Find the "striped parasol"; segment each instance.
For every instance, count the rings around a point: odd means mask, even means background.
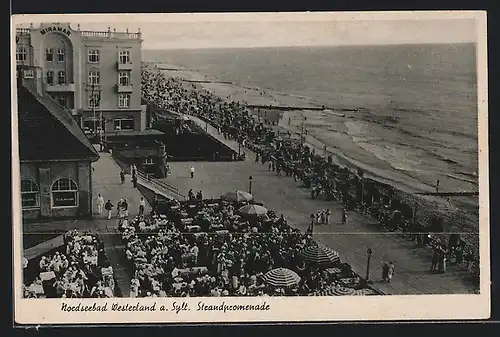
[[[277,287],[290,287],[296,285],[300,282],[301,278],[293,271],[289,269],[283,268],[279,268],[268,271],[264,276],[264,281],[269,285]]]
[[[247,202],[253,200],[253,198],[252,194],[242,191],[236,190],[238,191],[232,191],[227,193],[222,196],[222,199],[230,201],[242,202],[245,201]]]
[[[327,247],[321,246],[309,246],[302,251],[301,254],[304,257],[305,261],[311,264],[329,264],[340,263],[339,253]]]
[[[265,207],[257,205],[247,205],[240,208],[239,211],[241,214],[250,215],[263,215],[267,214],[268,210]]]
[[[359,289],[355,290],[356,292],[355,296],[356,295],[361,296],[368,296],[377,295],[377,294],[373,289],[367,288],[362,288],[364,289]]]
[[[339,286],[335,286],[337,287],[331,287],[315,292],[316,297],[317,296],[351,296],[358,295],[355,289]]]

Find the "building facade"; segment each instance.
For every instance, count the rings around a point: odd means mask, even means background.
[[[41,90],[36,74],[41,72],[40,68],[28,67],[18,67],[18,128],[20,171],[20,195],[23,220],[67,218],[92,216],[92,172],[91,163],[98,160],[99,156],[87,137],[69,111],[61,107],[56,101]]]
[[[16,64],[37,67],[41,73],[43,90],[52,97],[62,106],[69,110],[87,134],[99,134],[104,136],[108,133],[125,133],[129,131],[144,131],[146,127],[145,111],[141,107],[141,51],[142,41],[140,32],[117,32],[108,28],[108,31],[81,31],[79,25],[76,29],[67,23],[42,23],[39,27],[21,28],[16,29]]]

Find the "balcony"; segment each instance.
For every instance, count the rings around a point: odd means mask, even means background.
[[[133,92],[133,86],[132,84],[126,85],[117,84],[116,87],[117,94],[118,93],[129,93]]]
[[[45,86],[45,91],[50,92],[75,92],[75,84],[73,83],[69,83],[65,84],[51,84],[53,85],[47,84]]]
[[[133,70],[134,68],[134,64],[132,62],[124,63],[120,63],[118,60],[117,65],[117,70],[121,71],[124,70]]]

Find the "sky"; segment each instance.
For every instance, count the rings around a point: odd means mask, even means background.
[[[451,43],[476,42],[478,32],[474,15],[469,12],[459,13],[422,13],[418,15],[410,12],[393,14],[381,13],[349,13],[266,13],[196,14],[171,14],[157,15],[153,14],[103,15],[53,15],[19,16],[14,19],[14,23],[22,22],[21,27],[28,27],[30,22],[36,26],[38,22],[69,22],[75,30],[79,22],[81,30],[95,30],[106,31],[110,26],[111,30],[136,32],[140,29],[143,39],[143,49],[225,48],[307,46],[325,46],[348,45],[423,43]]]

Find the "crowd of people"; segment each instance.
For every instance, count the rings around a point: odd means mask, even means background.
[[[329,289],[334,293],[354,295],[371,295],[375,294],[351,268],[337,258],[321,262],[308,261],[302,254],[305,248],[313,246],[319,249],[328,249],[316,245],[311,236],[289,226],[285,218],[269,211],[262,215],[245,214],[238,210],[247,203],[221,199],[213,200],[194,199],[189,201],[163,201],[155,204],[151,215],[122,220],[119,227],[126,247],[125,252],[135,274],[130,285],[130,297],[252,296],[293,296],[316,295]],[[297,275],[297,281],[286,285],[266,278],[266,274],[283,267],[291,275]]]
[[[165,77],[163,73],[146,66],[143,70],[143,77],[148,84],[142,91],[147,101],[152,102],[160,108],[178,111],[182,113],[195,115],[215,127],[226,138],[236,140],[257,154],[254,160],[268,166],[270,171],[276,172],[277,176],[288,176],[310,189],[312,198],[322,198],[340,202],[343,206],[342,222],[347,222],[348,212],[359,212],[367,215],[379,222],[381,229],[391,231],[399,231],[418,244],[435,249],[441,265],[445,266],[447,260],[455,264],[465,263],[470,271],[478,275],[479,268],[477,247],[470,246],[462,239],[443,238],[443,219],[437,216],[423,220],[417,218],[415,207],[396,197],[395,190],[390,186],[381,184],[365,177],[362,170],[354,170],[335,164],[331,156],[322,156],[305,144],[303,134],[299,140],[293,139],[290,133],[284,136],[268,125],[263,124],[246,108],[244,103],[231,101],[229,96],[224,100],[207,91],[178,79]],[[439,271],[446,272],[446,266]]]
[[[64,234],[64,245],[50,255],[43,255],[38,259],[34,259],[25,264],[23,292],[25,298],[104,298],[115,297],[115,285],[113,269],[105,256],[103,244],[95,234],[73,230]]]

